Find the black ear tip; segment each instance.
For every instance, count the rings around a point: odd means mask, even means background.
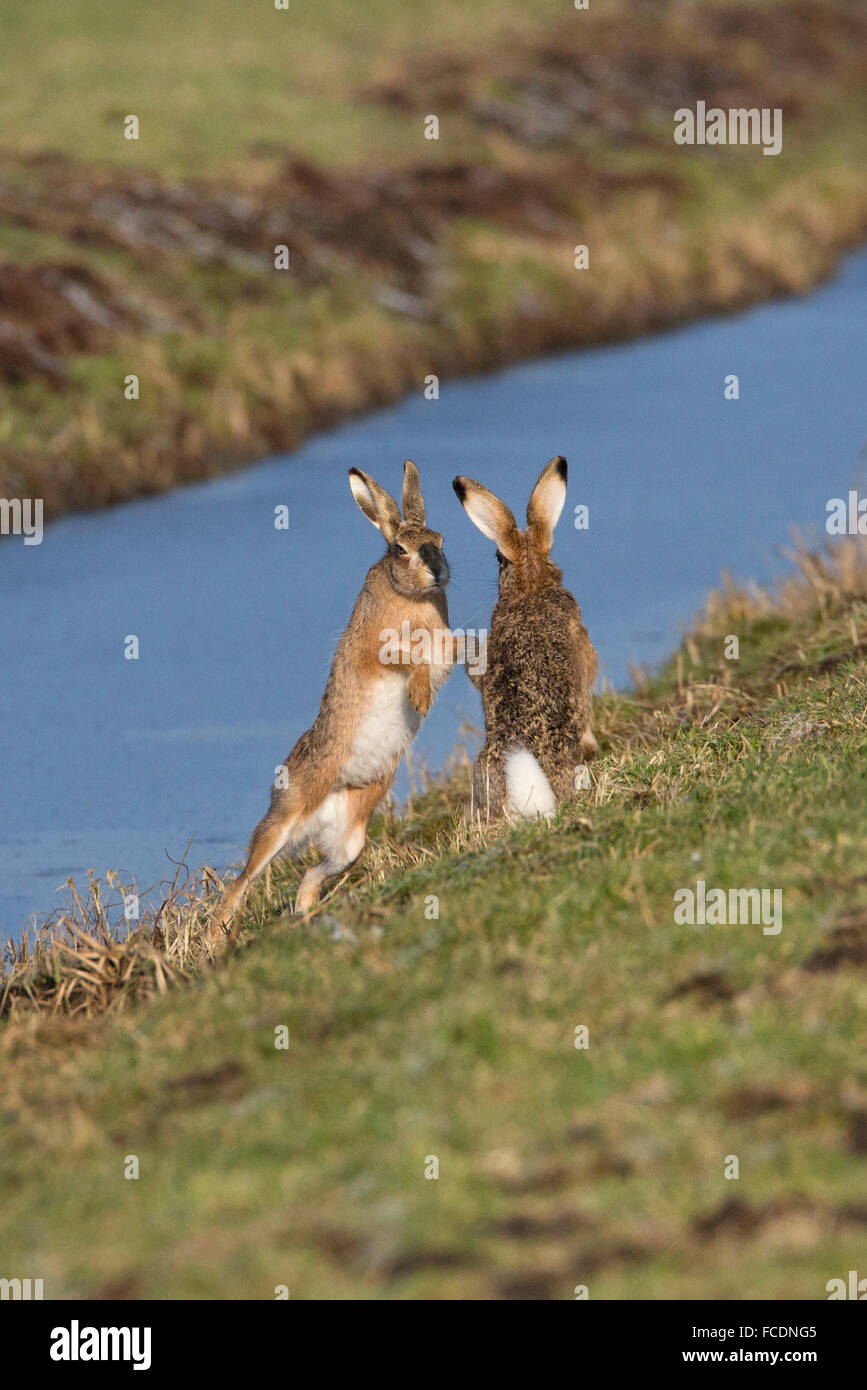
[[[459,500],[463,503],[466,496],[466,486],[465,481],[460,475],[453,480],[452,485],[455,492]]]
[[[353,466],[348,471],[348,477],[361,477],[361,471],[357,467]]]
[[[558,456],[555,461],[557,472],[562,481],[566,482],[568,469],[566,457],[562,456]]]

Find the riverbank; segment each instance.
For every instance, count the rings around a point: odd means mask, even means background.
[[[402,822],[379,819],[363,861],[303,928],[278,915],[298,880],[298,865],[283,866],[251,896],[242,949],[208,969],[196,903],[202,884],[182,881],[128,943],[116,942],[99,900],[81,904],[89,940],[20,964],[0,991],[6,1022],[0,1030],[4,1251],[10,1270],[42,1270],[46,1297],[272,1297],[280,1284],[294,1297],[572,1298],[579,1282],[596,1298],[826,1298],[826,1281],[856,1266],[865,1223],[862,1174],[867,1090],[853,1066],[864,1014],[867,918],[862,855],[867,833],[867,573],[863,545],[848,541],[830,557],[801,555],[801,576],[774,595],[729,586],[714,597],[665,671],[630,695],[601,697],[594,715],[602,750],[590,787],[549,827],[471,828],[459,813],[467,776],[429,788]],[[773,921],[697,926],[675,918],[675,894],[757,887],[782,895]],[[729,634],[739,634],[738,659],[725,655]]]
[[[760,10],[751,5],[616,6],[557,19],[561,7],[481,4],[468,19],[458,6],[424,36],[410,31],[392,0],[382,0],[382,19],[395,20],[395,45],[385,56],[368,33],[353,44],[345,5],[323,5],[317,17],[240,16],[226,3],[216,17],[225,47],[203,48],[190,86],[179,88],[159,39],[162,4],[133,19],[128,44],[153,48],[148,82],[124,68],[115,39],[81,50],[49,0],[35,19],[21,12],[10,30],[9,62],[34,39],[33,24],[56,24],[54,62],[77,54],[104,97],[84,101],[67,128],[45,121],[46,93],[58,72],[37,66],[20,148],[0,151],[0,430],[0,495],[43,497],[46,517],[163,490],[292,446],[330,422],[448,378],[553,349],[609,341],[812,286],[867,232],[867,110],[860,56],[867,38],[867,15],[845,0],[784,0]],[[780,155],[764,158],[759,147],[677,147],[672,138],[673,110],[691,101],[783,109],[784,141]],[[196,19],[172,9],[176,48],[194,44]],[[139,141],[122,138],[129,102],[142,108]],[[237,97],[229,112],[213,102],[218,71]],[[425,140],[426,116],[439,114],[439,140]],[[245,61],[224,71],[234,38]],[[589,267],[575,269],[574,249],[588,246]],[[273,25],[293,23],[291,44]]]

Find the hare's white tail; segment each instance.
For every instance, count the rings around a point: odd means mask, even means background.
[[[557,813],[557,803],[550,784],[536,758],[525,747],[517,746],[508,753],[505,762],[505,775],[507,790],[507,810],[515,817],[531,819],[541,816],[550,819]]]

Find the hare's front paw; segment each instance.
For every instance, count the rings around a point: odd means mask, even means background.
[[[426,715],[432,705],[432,696],[429,667],[416,667],[410,676],[408,690],[408,696],[410,703],[415,711],[422,716]]]

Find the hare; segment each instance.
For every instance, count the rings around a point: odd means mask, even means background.
[[[554,528],[566,499],[567,459],[555,456],[544,468],[528,501],[526,531],[520,531],[509,508],[482,484],[461,475],[453,480],[453,488],[472,522],[498,546],[499,596],[492,615],[485,673],[476,680],[483,702],[487,738],[474,766],[473,795],[475,809],[487,816],[510,815],[517,818],[552,817],[573,788],[576,765],[594,758],[599,749],[590,727],[590,691],[597,669],[597,658],[573,595],[562,586],[562,572],[550,559]]]
[[[210,922],[214,942],[229,928],[250,884],[281,850],[317,845],[326,857],[304,875],[294,906],[295,914],[309,913],[325,881],[349,868],[364,848],[369,819],[393,780],[399,761],[415,736],[436,695],[450,673],[453,651],[445,590],[450,575],[439,534],[427,528],[418,470],[411,460],[404,465],[403,518],[394,498],[358,467],[349,470],[350,488],[361,511],[382,532],[389,549],[369,570],[347,626],[338,643],[317,717],[281,766],[272,789],[270,809],[254,829],[245,868],[225,892]]]

